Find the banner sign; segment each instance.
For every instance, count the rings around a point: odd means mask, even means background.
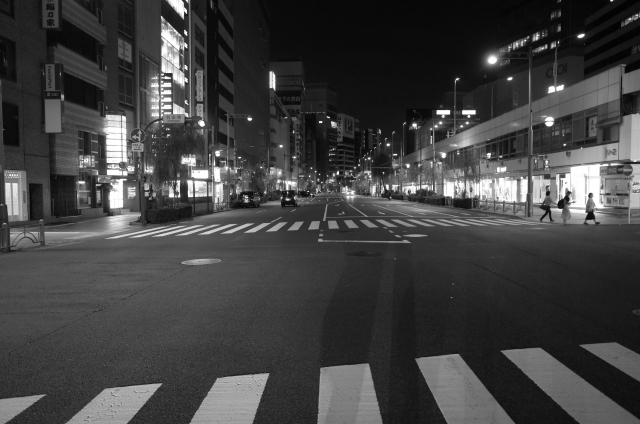
[[[45,122],[45,133],[62,133],[62,91],[63,93],[62,75],[63,69],[62,64],[54,63],[49,63],[44,65],[44,100]]]
[[[42,0],[42,28],[47,29],[52,29],[59,30],[61,22],[61,0]]]

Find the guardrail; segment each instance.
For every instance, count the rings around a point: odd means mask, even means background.
[[[473,209],[492,211],[498,213],[507,213],[511,212],[514,216],[521,212],[526,217],[526,212],[527,202],[515,202],[481,200],[474,199],[473,204]]]
[[[25,239],[29,240],[33,243],[38,243],[43,247],[45,244],[45,237],[44,222],[41,218],[39,225],[37,234],[26,230],[27,226],[23,226],[23,231],[17,235],[13,242],[11,242],[11,230],[7,223],[3,223],[0,236],[0,250],[5,253],[10,252],[12,248],[17,246],[21,241]]]

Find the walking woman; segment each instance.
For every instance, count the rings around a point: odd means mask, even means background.
[[[588,226],[587,220],[593,220],[596,225],[600,224],[600,222],[597,222],[594,213],[595,207],[595,203],[593,199],[593,193],[589,193],[588,196],[588,200],[586,205],[586,209],[587,215],[583,224]]]
[[[552,203],[555,204],[557,203],[553,202],[550,196],[550,191],[546,191],[546,196],[544,200],[543,201],[542,206],[545,211],[545,213],[540,219],[541,223],[543,220],[547,215],[548,213],[550,222],[554,222],[551,215],[551,208],[550,206]]]
[[[563,224],[566,224],[567,220],[571,219],[571,213],[569,208],[570,204],[575,202],[571,202],[571,193],[572,192],[568,191],[567,192],[563,200],[564,200],[563,207],[561,215],[562,221],[563,219]]]

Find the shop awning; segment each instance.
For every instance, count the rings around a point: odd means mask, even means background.
[[[596,123],[596,128],[603,128],[611,126],[616,124],[620,124],[622,119],[621,120],[621,116],[617,116],[617,117],[605,119]]]

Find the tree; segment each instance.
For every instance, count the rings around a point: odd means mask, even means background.
[[[376,149],[373,156],[372,165],[372,177],[375,181],[376,178],[384,188],[384,179],[389,176],[392,169],[392,164],[390,155],[380,149]]]
[[[369,179],[366,174],[365,174],[361,172],[357,176],[355,180],[355,186],[359,194],[360,193],[365,193],[369,191],[369,186],[370,182]]]
[[[480,171],[479,154],[477,149],[472,150],[465,150],[461,152],[457,151],[451,167],[452,171],[453,169],[454,177],[458,185],[462,184],[462,190],[461,197],[463,198],[467,197],[468,190],[471,186],[471,184],[479,182],[480,178]]]
[[[187,127],[181,124],[168,124],[163,131],[160,125],[156,125],[151,131],[149,152],[146,156],[147,166],[153,169],[151,178],[158,186],[169,185],[172,189],[176,198],[178,195],[179,182],[186,183],[188,176],[188,166],[182,164],[182,157],[186,155],[204,154],[204,138],[201,131]]]

